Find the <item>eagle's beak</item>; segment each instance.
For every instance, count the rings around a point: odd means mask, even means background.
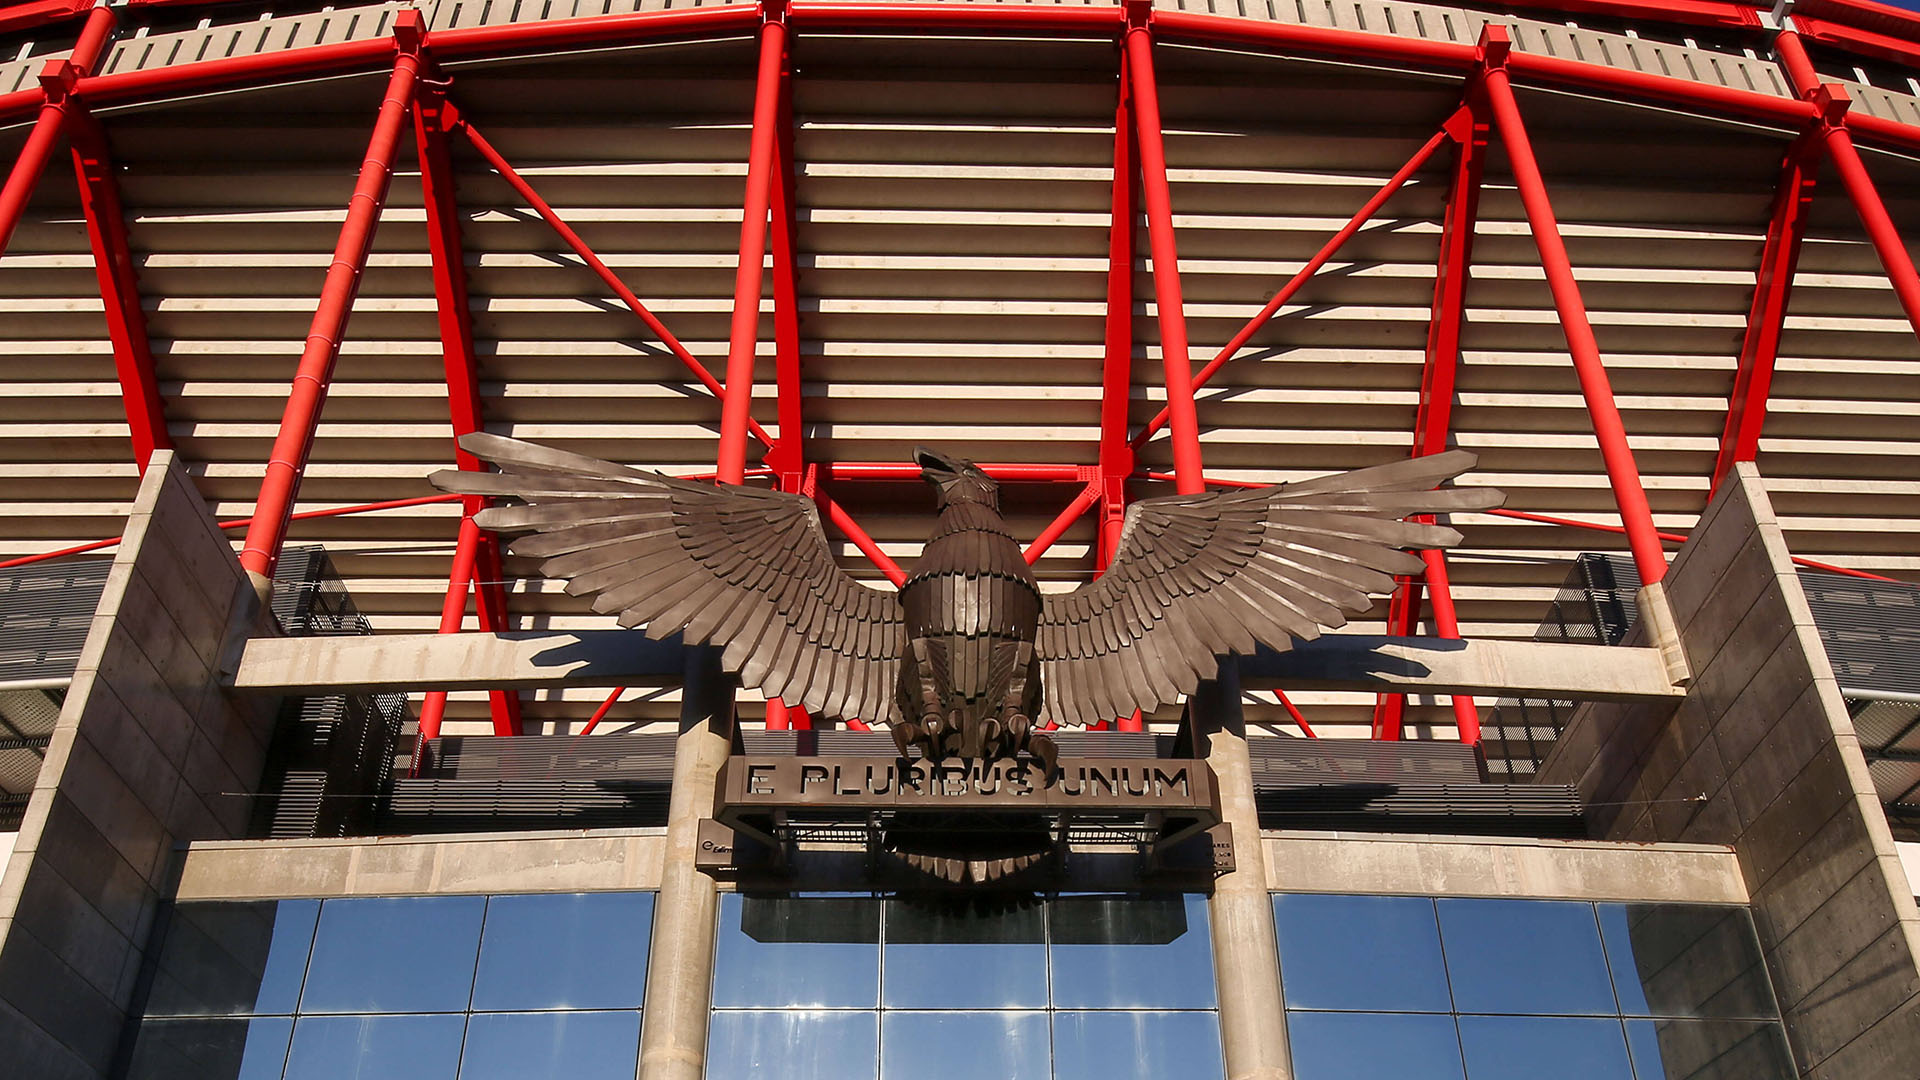
[[[924,479],[937,480],[943,475],[949,477],[959,474],[962,469],[956,461],[926,447],[916,446],[913,452],[914,463],[922,470]]]

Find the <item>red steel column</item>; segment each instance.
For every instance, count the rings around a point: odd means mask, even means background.
[[[69,58],[50,61],[41,76],[44,100],[37,120],[0,191],[0,253],[4,252],[76,104],[69,92],[79,78],[90,73],[104,49],[117,20],[112,10],[102,2],[91,10]]]
[[[1736,462],[1755,460],[1767,409],[1771,382],[1799,255],[1816,186],[1822,142],[1815,133],[1801,137],[1787,149],[1777,186],[1753,297],[1712,478],[1712,490],[1716,490]]]
[[[800,324],[797,289],[796,204],[796,174],[792,104],[791,50],[783,47],[779,75],[774,164],[771,177],[770,206],[778,440],[764,456],[783,491],[798,491],[804,482],[805,453]]]
[[[1135,188],[1137,134],[1133,126],[1131,78],[1127,64],[1120,68],[1114,127],[1113,175],[1099,445],[1100,518],[1096,543],[1096,566],[1103,571],[1116,553],[1126,507],[1126,479],[1134,470],[1134,453],[1128,437],[1132,369],[1135,239],[1138,211]]]
[[[135,465],[143,475],[154,450],[171,448],[144,314],[111,152],[104,132],[84,106],[74,108],[68,125],[72,159],[133,447]]]
[[[1149,23],[1152,8],[1142,0],[1128,0],[1124,44],[1126,65],[1130,75],[1143,196],[1147,218],[1173,449],[1177,492],[1193,495],[1205,491],[1193,379],[1178,269],[1178,259],[1165,157],[1162,122],[1152,55],[1153,41]]]
[[[1556,307],[1638,572],[1644,584],[1652,585],[1664,577],[1667,567],[1645,491],[1547,191],[1505,69],[1508,41],[1504,27],[1488,25],[1481,42],[1488,55],[1483,85],[1507,153]]]
[[[1843,113],[1850,102],[1842,86],[1822,84],[1796,32],[1790,30],[1781,32],[1775,39],[1776,52],[1800,96],[1819,108],[1824,118],[1819,129],[1827,152],[1880,259],[1910,324],[1920,335],[1920,274],[1853,142]]]
[[[262,598],[271,590],[271,575],[285,538],[288,519],[305,466],[341,342],[389,186],[398,139],[413,99],[420,60],[421,17],[409,8],[397,16],[395,28],[399,50],[325,281],[266,471],[255,512],[240,559]]]
[[[1113,160],[1109,262],[1097,478],[1088,489],[1100,502],[1096,541],[1096,572],[1103,572],[1117,552],[1124,522],[1127,499],[1126,482],[1134,469],[1135,455],[1127,433],[1131,400],[1135,238],[1138,208],[1134,185],[1139,138],[1134,127],[1130,65],[1122,63],[1118,77]],[[1138,732],[1145,728],[1139,711],[1118,719],[1118,730]]]
[[[464,617],[469,586],[473,577],[481,532],[470,513],[462,518],[450,575],[450,584],[443,602],[438,634],[451,634],[459,631]],[[440,734],[447,697],[446,691],[432,691],[427,694],[422,706],[411,772],[416,775],[422,763],[426,743]]]
[[[759,321],[759,313],[773,178],[777,154],[781,77],[786,37],[783,5],[768,3],[760,34],[760,49],[741,234],[717,460],[717,479],[723,483],[743,483]]]
[[[1489,129],[1485,110],[1476,85],[1469,90],[1469,103],[1448,122],[1448,133],[1459,146],[1441,238],[1420,395],[1417,407],[1412,457],[1427,456],[1447,449],[1460,355],[1460,339],[1466,316],[1465,303]],[[1444,554],[1435,551],[1426,561],[1425,589],[1431,590],[1436,630],[1443,637],[1458,635]],[[1417,625],[1421,606],[1422,579],[1403,578],[1390,606],[1387,633],[1398,636],[1412,635]],[[1374,738],[1400,739],[1403,731],[1405,695],[1388,693],[1377,698],[1374,722]],[[1478,711],[1470,695],[1452,698],[1456,724],[1464,741],[1477,741]]]
[[[457,467],[465,471],[485,471],[485,465],[458,445],[459,437],[482,429],[483,423],[455,181],[442,110],[447,107],[443,91],[435,90],[420,96],[414,112],[415,143],[421,176],[425,214]],[[461,555],[457,547],[445,605],[456,609],[450,628],[443,605],[442,632],[458,632],[471,581],[479,629],[489,632],[508,630],[503,562],[499,545],[493,535],[467,525],[490,500],[473,496],[463,500],[462,543],[473,533],[466,574],[461,573]],[[493,689],[489,692],[490,712],[495,734],[512,735],[523,731],[519,692]],[[421,713],[421,732],[427,732],[430,713],[436,734],[447,697],[443,691],[428,694]]]

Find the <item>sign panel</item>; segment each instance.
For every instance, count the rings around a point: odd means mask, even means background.
[[[1030,812],[1047,814],[1138,815],[1213,823],[1219,820],[1213,773],[1204,761],[1184,759],[1119,758],[1060,759],[1048,778],[1038,763],[1026,759],[970,760],[936,763],[920,759],[837,756],[812,757],[737,755],[727,761],[718,777],[715,818],[730,824],[776,811],[844,811],[856,816],[867,811],[951,811]]]

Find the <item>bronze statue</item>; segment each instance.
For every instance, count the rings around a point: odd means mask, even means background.
[[[1042,718],[1082,726],[1171,703],[1217,673],[1218,656],[1310,639],[1373,607],[1370,594],[1391,592],[1394,576],[1419,573],[1422,563],[1402,549],[1450,546],[1461,539],[1454,529],[1401,518],[1494,508],[1504,495],[1486,488],[1435,488],[1473,466],[1474,455],[1458,450],[1290,484],[1140,500],[1129,506],[1117,554],[1103,576],[1066,594],[1043,595],[999,513],[997,484],[973,464],[919,448],[915,459],[938,494],[940,518],[904,586],[894,595],[862,585],[834,563],[813,502],[799,495],[684,480],[479,432],[462,438],[461,446],[502,469],[499,474],[442,470],[431,479],[442,490],[523,500],[482,511],[476,521],[490,530],[533,533],[511,543],[512,553],[543,559],[541,570],[626,626],[723,648],[722,665],[743,683],[826,716],[857,717],[890,724],[903,756],[914,745],[928,758],[990,759],[1028,753],[1052,770],[1055,745],[1035,727]]]

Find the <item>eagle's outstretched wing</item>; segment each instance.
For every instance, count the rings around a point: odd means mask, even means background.
[[[1433,488],[1474,466],[1474,454],[1453,451],[1291,484],[1143,500],[1129,506],[1117,553],[1104,575],[1074,592],[1047,596],[1037,640],[1048,716],[1061,723],[1089,724],[1174,701],[1217,673],[1219,654],[1253,652],[1258,643],[1282,650],[1373,607],[1369,594],[1391,592],[1395,576],[1420,572],[1422,560],[1399,549],[1446,547],[1462,539],[1452,528],[1401,521],[1404,516],[1491,509],[1505,500],[1492,488]]]
[[[540,558],[544,575],[566,580],[568,594],[592,596],[595,611],[617,614],[621,626],[645,625],[652,639],[682,632],[685,641],[723,647],[723,666],[749,685],[824,715],[891,721],[905,625],[898,598],[856,582],[834,563],[813,504],[799,495],[683,480],[481,432],[462,437],[460,446],[501,468],[500,474],[447,470],[432,475],[432,483],[446,491],[518,499],[526,504],[488,508],[475,518],[482,527],[506,533],[532,532],[510,544],[513,554]]]

